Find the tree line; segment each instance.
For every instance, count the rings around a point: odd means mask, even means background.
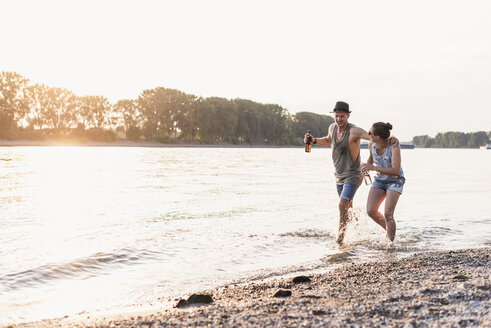
[[[304,111],[292,115],[283,107],[276,104],[264,104],[244,99],[229,99],[214,97],[205,98],[185,93],[179,90],[159,87],[142,91],[137,99],[124,99],[111,104],[105,96],[78,96],[69,90],[35,83],[15,72],[2,71],[0,75],[0,138],[41,140],[45,139],[66,140],[76,140],[113,141],[119,138],[137,141],[142,140],[169,143],[185,142],[192,143],[209,143],[298,145],[303,144],[303,136],[309,128],[314,135],[327,135],[329,126],[333,121],[332,117]]]
[[[489,143],[491,138],[491,132],[478,131],[480,132],[465,133],[461,132],[451,132],[439,133],[433,138],[427,135],[417,136],[413,137],[413,142],[416,147],[429,148],[478,148]]]

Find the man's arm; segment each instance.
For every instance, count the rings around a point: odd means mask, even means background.
[[[392,136],[390,137],[389,137],[388,141],[389,145],[390,145],[397,146],[395,145],[399,146],[399,141],[396,137]]]
[[[353,126],[350,133],[353,137],[365,140],[370,140],[370,138],[367,132],[363,129],[359,127],[355,126]]]
[[[315,145],[328,146],[330,146],[332,143],[332,134],[334,127],[335,123],[334,123],[329,127],[329,131],[328,136],[324,137],[316,138],[314,138]],[[303,141],[306,142],[306,140]],[[316,143],[315,141],[316,139]]]
[[[368,133],[368,132],[361,128],[357,128],[361,131],[359,131],[360,137],[361,139],[370,141],[370,137]]]

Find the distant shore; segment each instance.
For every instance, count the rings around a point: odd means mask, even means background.
[[[214,144],[194,143],[186,143],[182,142],[178,143],[162,143],[151,141],[141,141],[117,140],[113,142],[98,142],[94,141],[84,142],[57,141],[51,140],[10,140],[0,139],[0,147],[31,146],[63,146],[86,147],[176,147],[199,148],[299,148],[304,146],[302,145],[298,146],[294,145],[255,144],[238,144],[218,143]]]
[[[344,265],[326,273],[309,275],[310,282],[294,283],[292,279],[282,278],[239,285],[228,286],[205,292],[213,297],[213,303],[206,305],[193,305],[182,308],[163,308],[151,313],[131,313],[108,317],[70,317],[21,325],[23,327],[211,327],[401,327],[463,327],[468,326],[491,327],[491,247],[477,249],[433,252],[424,252],[405,259]],[[282,297],[274,296],[281,291]]]
[[[58,146],[91,147],[170,147],[205,148],[303,148],[305,145],[288,145],[266,144],[240,144],[218,143],[213,144],[197,143],[187,143],[183,142],[173,143],[161,143],[153,141],[141,141],[119,140],[111,142],[99,142],[95,141],[81,142],[62,141],[52,140],[10,140],[0,139],[0,147],[19,146],[19,147],[28,146]],[[414,145],[409,142],[401,142],[401,148],[413,149]],[[367,149],[368,147],[366,142],[361,144],[361,149]],[[321,149],[326,148],[331,148],[330,147],[316,147]]]

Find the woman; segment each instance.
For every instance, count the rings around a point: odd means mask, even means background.
[[[372,219],[386,230],[387,236],[392,242],[395,238],[396,226],[394,219],[394,211],[405,182],[403,171],[401,167],[401,156],[399,143],[390,146],[388,141],[392,127],[390,123],[377,122],[373,124],[369,132],[371,142],[369,144],[370,156],[367,162],[361,165],[361,170],[366,174],[371,170],[378,172],[367,199],[367,213]],[[379,207],[385,198],[385,205],[384,214],[379,212]]]

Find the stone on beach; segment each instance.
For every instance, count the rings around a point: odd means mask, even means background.
[[[296,284],[300,283],[304,283],[311,282],[311,279],[309,277],[305,276],[297,276],[292,279],[292,282]]]
[[[178,308],[182,308],[186,307],[190,305],[209,304],[213,302],[211,295],[207,294],[193,294],[186,300],[180,299],[177,304],[176,307]]]
[[[188,298],[188,302],[193,304],[200,303],[205,304],[209,304],[213,302],[211,295],[207,294],[193,294]]]
[[[283,290],[282,289],[278,290],[275,294],[274,297],[288,297],[292,295],[292,292],[289,290]]]

